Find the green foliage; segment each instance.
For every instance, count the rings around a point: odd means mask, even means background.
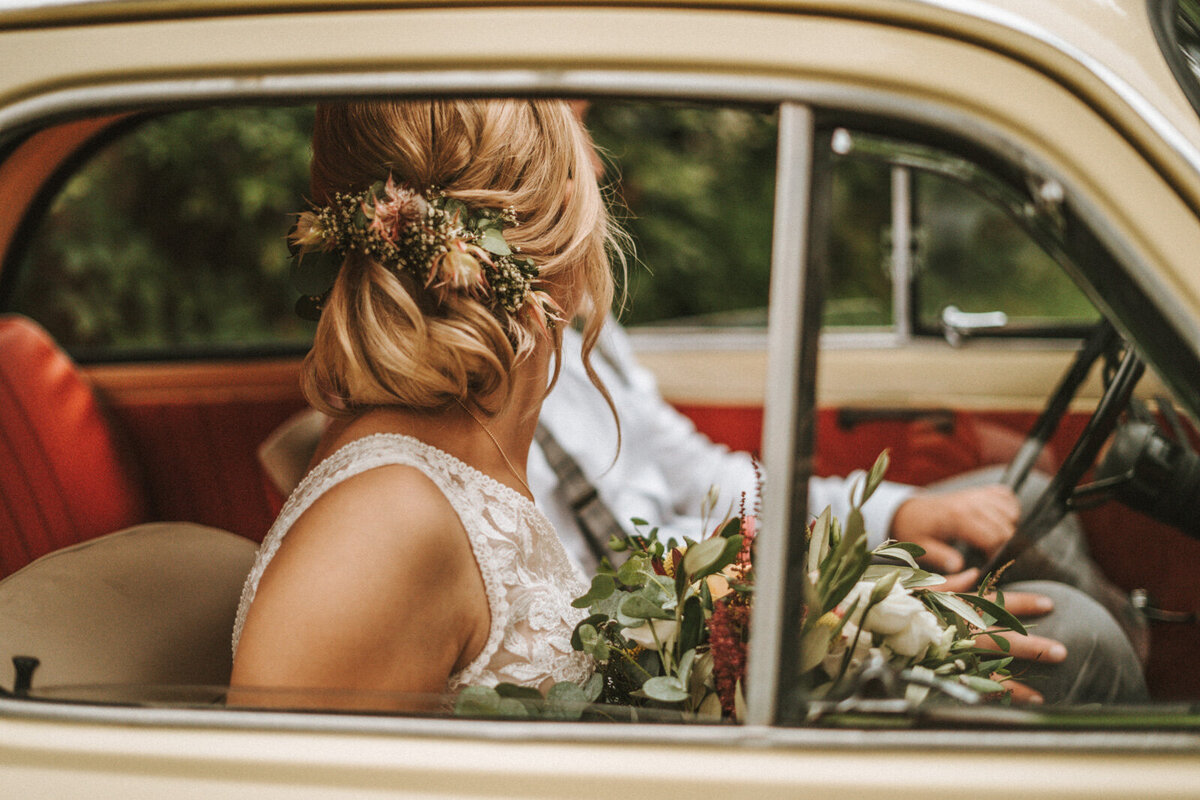
[[[588,606],[592,614],[575,628],[572,646],[593,656],[606,683],[601,698],[604,702],[653,708],[672,708],[708,719],[721,717],[721,702],[714,678],[714,655],[710,646],[709,621],[716,605],[706,580],[731,566],[743,552],[742,519],[734,517],[703,529],[716,528],[714,535],[678,548],[674,541],[660,542],[657,529],[644,530],[645,520],[634,520],[638,532],[622,542],[631,554],[616,570],[605,562],[588,592],[574,603],[578,607]],[[710,513],[717,503],[715,494],[704,503],[704,514]]]
[[[890,239],[892,198],[889,167],[879,162],[835,157],[832,186],[832,225],[828,242],[829,266],[825,316],[825,325],[878,327],[892,324],[892,289]]]
[[[623,224],[636,243],[638,262],[631,265],[627,285],[629,300],[624,321],[632,325],[686,317],[717,314],[740,319],[747,315],[761,323],[768,290],[776,155],[776,123],[774,114],[744,109],[597,100],[588,113],[588,125],[609,163],[607,175],[621,204],[630,211]]]
[[[938,176],[917,174],[915,182],[917,214],[920,221],[917,271],[919,307],[917,311],[922,327],[939,329],[941,309],[950,304],[971,312],[1005,311],[1012,321],[1089,323],[1097,320],[1097,310],[1061,268],[1032,238],[997,206],[986,201],[962,185]]]
[[[41,321],[59,341],[71,348],[145,346],[258,341],[308,341],[312,329],[291,313],[296,294],[289,285],[289,256],[284,236],[291,224],[289,212],[301,210],[307,187],[311,109],[230,108],[183,112],[145,119],[137,128],[101,149],[62,186],[24,258],[11,306]]]
[[[31,315],[72,350],[309,341],[313,327],[292,313],[297,293],[289,283],[289,260],[284,235],[306,202],[312,109],[230,107],[173,113],[146,119],[100,150],[64,184],[32,238],[7,307]],[[765,325],[773,218],[777,128],[774,110],[596,99],[587,120],[609,163],[606,177],[637,250],[628,275],[627,323],[646,324],[701,316],[707,324]],[[950,180],[919,174],[915,175],[917,312],[923,325],[936,327],[938,313],[949,303],[969,311],[1005,310],[1013,318],[1091,320],[1096,312],[1059,267],[1003,212]],[[885,326],[892,323],[890,259],[891,168],[882,162],[835,157],[825,324]],[[327,285],[328,268],[306,257],[304,274],[317,285]],[[498,255],[509,249],[495,227],[484,230],[484,247]]]

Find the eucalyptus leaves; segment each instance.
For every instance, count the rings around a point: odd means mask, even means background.
[[[708,719],[720,719],[724,710],[734,711],[741,703],[741,664],[744,658],[752,578],[749,547],[753,539],[752,518],[744,514],[728,518],[710,527],[709,519],[718,498],[711,492],[702,510],[703,528],[716,530],[711,537],[698,541],[687,540],[680,546],[659,541],[656,528],[645,530],[646,521],[634,520],[638,533],[617,545],[631,554],[617,570],[602,568],[587,593],[573,603],[592,612],[577,628],[572,644],[594,657],[604,676],[603,701],[615,703],[662,704]],[[727,611],[732,605],[744,609],[740,628],[732,638],[720,623],[730,621]],[[714,645],[728,641],[736,652]]]

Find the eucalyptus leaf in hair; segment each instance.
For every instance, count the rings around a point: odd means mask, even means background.
[[[291,282],[295,289],[305,296],[323,296],[331,290],[341,267],[343,257],[335,252],[316,251],[305,253],[301,253],[293,257],[291,269]]]

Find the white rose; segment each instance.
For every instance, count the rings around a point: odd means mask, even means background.
[[[622,629],[621,636],[647,649],[657,651],[659,647],[670,648],[677,634],[678,623],[673,620],[656,620],[649,620],[637,627]]]
[[[902,630],[886,636],[883,644],[899,655],[921,659],[929,647],[940,645],[943,631],[936,618],[930,611],[922,606],[918,613],[909,618],[907,626]]]
[[[896,582],[887,596],[874,605],[867,614],[865,628],[884,635],[897,634],[906,630],[921,613],[929,613],[922,602],[907,592],[901,584]]]
[[[840,604],[839,608],[848,608],[857,600],[858,604],[850,620],[862,626],[863,630],[884,637],[882,644],[897,654],[908,657],[922,657],[928,647],[941,644],[943,631],[936,618],[918,598],[912,596],[898,581],[891,589],[888,595],[870,608],[863,619],[862,609],[866,608],[875,584],[869,581],[860,581]]]

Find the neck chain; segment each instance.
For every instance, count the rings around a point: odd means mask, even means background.
[[[516,469],[497,439],[479,417],[466,405],[461,400],[455,399],[463,409],[479,426],[492,442],[505,463],[513,475],[525,489],[531,499],[533,497],[533,493],[528,484],[521,476]]]

